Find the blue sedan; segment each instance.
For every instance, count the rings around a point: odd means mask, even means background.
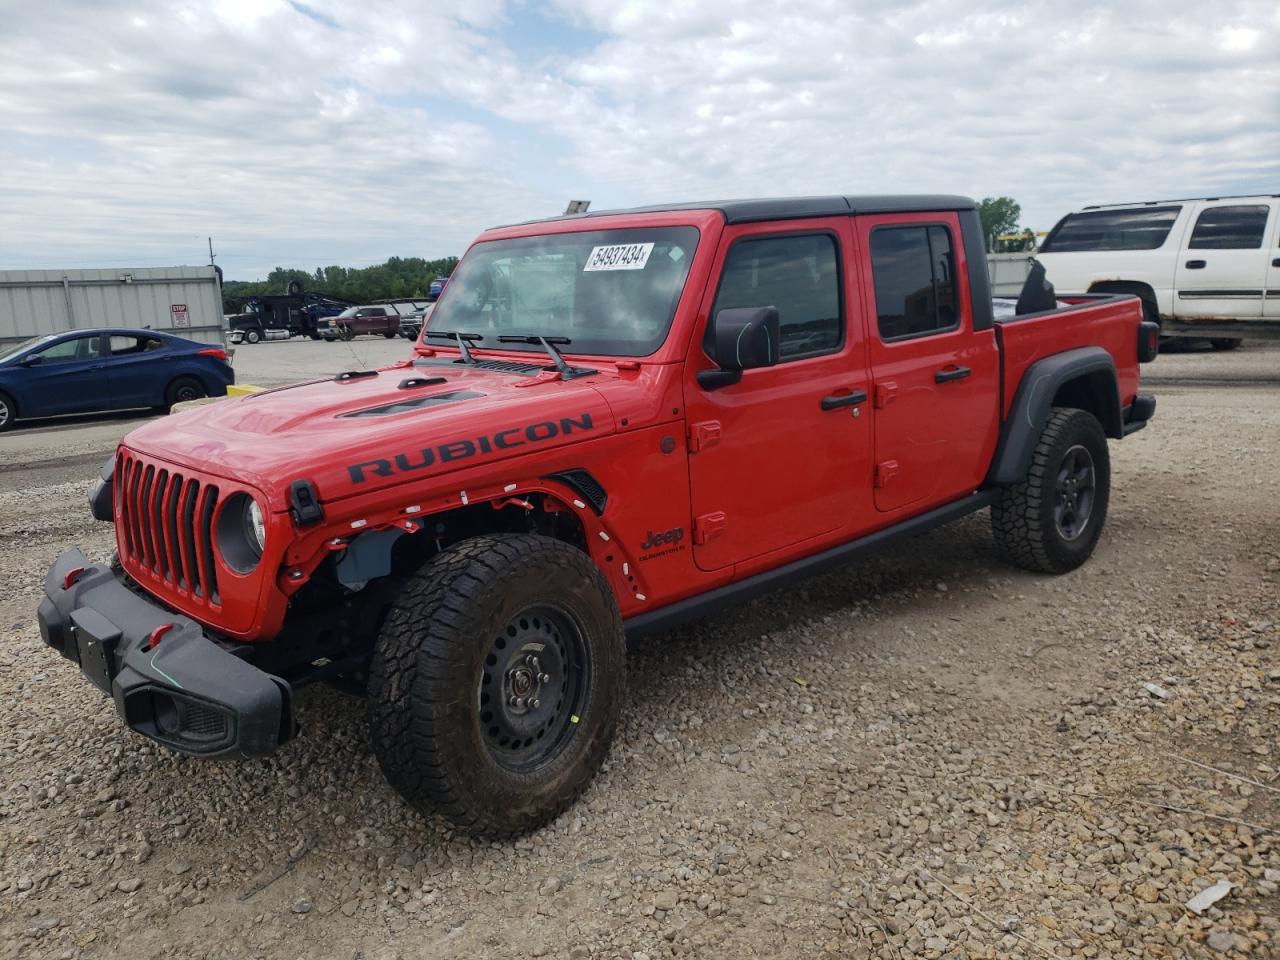
[[[209,396],[223,396],[235,377],[225,348],[189,340],[158,331],[128,329],[74,330],[0,347],[0,432],[12,427],[16,420],[92,412],[140,408],[168,408],[178,402]]]

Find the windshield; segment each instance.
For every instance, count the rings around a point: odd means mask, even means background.
[[[337,315],[338,318],[344,318],[353,317],[360,308],[352,306],[346,309]]]
[[[52,339],[48,336],[37,336],[15,344],[6,345],[0,346],[0,362],[10,358],[25,350],[26,350],[47,339]]]
[[[643,356],[656,350],[665,338],[686,279],[699,234],[693,226],[604,230],[491,241],[476,245],[458,266],[428,323],[429,330],[481,334],[480,346],[497,346],[498,336],[520,335],[570,338],[567,353]],[[542,351],[541,345],[502,344],[504,349]]]

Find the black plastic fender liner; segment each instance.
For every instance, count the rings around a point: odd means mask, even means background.
[[[1008,417],[1002,426],[1000,437],[987,479],[987,485],[1006,485],[1016,483],[1024,478],[1030,465],[1034,447],[1049,416],[1056,396],[1061,387],[1076,380],[1087,380],[1089,389],[1098,393],[1100,411],[1094,410],[1107,436],[1116,440],[1123,436],[1117,374],[1113,357],[1101,347],[1091,346],[1074,349],[1036,361],[1028,368],[1019,384]]]
[[[102,467],[99,481],[94,484],[88,495],[88,499],[92,516],[97,520],[109,522],[113,520],[113,481],[115,462],[114,457]]]

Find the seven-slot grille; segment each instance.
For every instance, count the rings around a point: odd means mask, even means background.
[[[219,606],[218,579],[213,549],[214,515],[219,495],[219,488],[176,470],[143,461],[129,454],[121,454],[115,468],[115,512],[122,563],[136,578],[139,573],[164,582],[207,604]]]

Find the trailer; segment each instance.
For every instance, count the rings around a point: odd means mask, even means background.
[[[116,327],[145,328],[167,332],[196,341],[224,344],[226,329],[222,308],[220,271],[212,265],[192,266],[0,271],[0,345],[69,330]]]

